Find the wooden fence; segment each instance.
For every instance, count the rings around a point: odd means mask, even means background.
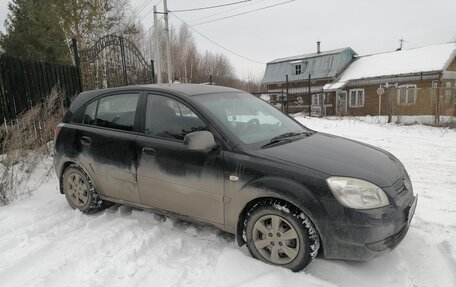
[[[80,75],[78,70],[75,66],[58,64],[26,59],[22,59],[5,55],[0,55],[0,123],[14,119],[21,114],[35,105],[43,102],[50,93],[53,87],[57,85],[65,92],[66,98],[65,104],[68,105],[70,98],[82,91]]]

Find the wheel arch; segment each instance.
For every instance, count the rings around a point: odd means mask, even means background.
[[[322,234],[320,224],[322,216],[325,212],[323,207],[308,188],[298,182],[284,178],[274,177],[269,177],[254,181],[241,189],[241,192],[255,195],[247,199],[238,213],[235,234],[238,245],[241,246],[245,244],[244,234],[245,222],[249,211],[257,204],[266,200],[277,200],[290,205],[297,210],[304,213],[312,222],[320,236],[320,240],[323,246],[324,240],[325,239],[321,238]]]
[[[73,161],[67,161],[65,162],[64,162],[59,170],[58,178],[59,180],[59,190],[61,194],[64,194],[63,187],[63,176],[65,172],[66,169],[70,166],[77,163]]]
[[[67,168],[71,166],[71,165],[75,165],[79,167],[81,169],[88,175],[91,176],[83,165],[73,160],[66,160],[61,166],[58,176],[59,181],[59,185],[60,193],[63,194],[64,194],[63,187],[63,177]],[[93,184],[95,184],[94,182]]]

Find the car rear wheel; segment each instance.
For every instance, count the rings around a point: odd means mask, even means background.
[[[246,230],[247,246],[252,256],[262,261],[270,264],[284,267],[296,272],[301,270],[307,266],[317,254],[320,244],[319,237],[313,224],[307,216],[292,206],[276,200],[266,200],[255,205],[248,213],[245,226]]]
[[[63,191],[70,206],[74,209],[78,209],[83,212],[88,214],[96,212],[112,205],[112,203],[102,200],[99,196],[91,179],[84,171],[84,170],[77,165],[73,164],[66,169],[63,176]]]

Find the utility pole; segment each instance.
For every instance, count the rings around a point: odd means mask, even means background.
[[[165,44],[166,42],[167,60],[167,64],[168,82],[172,84],[172,75],[171,56],[171,49],[169,41],[170,41],[169,28],[169,13],[167,5],[167,0],[163,0],[164,8],[165,31],[166,35]]]
[[[161,65],[160,50],[159,37],[159,33],[157,15],[157,11],[156,6],[153,6],[154,18],[154,33],[155,51],[154,55],[155,61],[157,65],[157,82],[158,84],[162,83],[161,74]]]

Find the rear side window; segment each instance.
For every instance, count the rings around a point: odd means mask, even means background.
[[[84,116],[83,123],[86,124],[129,131],[133,131],[136,111],[137,104],[139,98],[139,94],[122,94],[118,95],[107,96],[87,105]]]
[[[85,113],[83,119],[83,123],[86,124],[91,125],[95,125],[96,113],[97,106],[98,102],[98,100],[89,104],[86,108]]]

